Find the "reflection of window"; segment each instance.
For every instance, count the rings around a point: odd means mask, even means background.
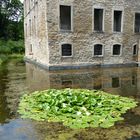
[[[103,31],[103,9],[94,9],[94,30],[97,31]]]
[[[113,55],[120,55],[121,51],[121,45],[117,44],[116,44],[114,45],[113,46]]]
[[[140,33],[140,13],[135,13],[135,33]]]
[[[102,79],[100,78],[95,78],[94,81],[94,89],[98,90],[102,89]]]
[[[114,31],[119,32],[121,32],[121,28],[122,24],[121,26],[122,22],[122,11],[114,11]]]
[[[65,88],[72,88],[72,81],[62,81],[62,87]]]
[[[102,56],[103,54],[102,49],[103,51],[103,46],[101,44],[97,44],[95,45],[94,46],[94,56]]]
[[[72,56],[72,45],[70,44],[63,44],[61,47],[62,51],[61,49],[62,53],[62,56]]]
[[[113,88],[117,88],[120,87],[120,82],[119,77],[113,77],[112,80],[112,86]]]
[[[136,75],[133,75],[132,78],[132,84],[134,87],[137,83],[137,80]]]
[[[71,6],[60,5],[60,29],[65,30],[71,30]]]

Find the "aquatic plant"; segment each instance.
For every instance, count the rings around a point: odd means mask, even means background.
[[[106,93],[102,91],[93,90],[81,89],[64,89],[60,90],[52,89],[48,89],[50,90],[32,92],[34,93],[30,94],[26,94],[22,96],[19,106],[19,108],[18,112],[21,114],[22,118],[28,118],[40,121],[42,121],[46,120],[50,122],[62,122],[65,126],[69,126],[71,128],[84,128],[91,127],[95,128],[97,127],[108,128],[112,126],[118,121],[123,120],[122,114],[126,113],[127,110],[133,108],[137,106],[137,102],[134,101],[134,99],[130,99],[126,97],[122,97],[118,95],[113,95]]]

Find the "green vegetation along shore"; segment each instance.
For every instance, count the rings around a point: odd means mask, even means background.
[[[8,41],[0,40],[0,65],[6,62],[10,59],[14,58],[18,58],[22,59],[23,58],[25,49],[24,48],[24,41],[22,40],[15,41],[9,40]]]

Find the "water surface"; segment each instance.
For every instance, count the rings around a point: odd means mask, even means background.
[[[72,130],[63,126],[61,123],[55,123],[39,122],[27,119],[21,119],[17,111],[19,99],[26,92],[31,92],[37,90],[41,90],[51,88],[61,89],[62,88],[79,88],[94,89],[103,90],[112,94],[120,94],[118,95],[134,98],[140,103],[140,68],[102,68],[88,69],[79,70],[57,71],[53,71],[49,72],[33,65],[29,64],[18,63],[15,61],[11,61],[6,65],[0,66],[0,140],[63,140],[119,140],[136,139],[140,139],[140,106],[136,107],[136,108],[129,111],[124,116],[125,120],[117,123],[114,127],[107,129],[95,128],[97,129],[90,128],[79,130]]]

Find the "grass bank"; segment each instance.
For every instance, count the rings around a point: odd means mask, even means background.
[[[23,59],[24,53],[24,49],[25,51],[24,46],[24,41],[22,40],[15,41],[11,40],[6,41],[2,40],[0,40],[0,65],[6,62],[11,59],[15,58],[19,59]]]

